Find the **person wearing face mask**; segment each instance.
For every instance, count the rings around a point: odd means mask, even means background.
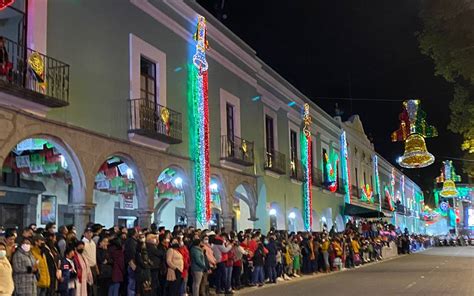
[[[77,273],[77,277],[75,282],[76,286],[76,296],[87,296],[88,294],[87,287],[88,283],[90,286],[93,282],[92,273],[89,265],[87,261],[83,256],[84,250],[84,242],[78,241],[76,246],[75,255],[73,259],[76,269]]]
[[[67,247],[67,242],[66,238],[68,233],[68,231],[67,227],[63,225],[59,228],[59,232],[57,236],[57,241],[56,246],[59,251],[61,258],[64,258],[64,254]]]
[[[0,242],[0,296],[7,296],[12,295],[12,294],[14,290],[14,284],[12,274],[12,268],[7,258],[7,247],[5,243],[4,242]]]
[[[190,258],[190,254],[188,248],[185,244],[183,235],[182,234],[178,236],[179,243],[179,247],[178,251],[182,254],[183,258],[183,268],[182,277],[183,279],[180,290],[181,290],[181,295],[187,295],[187,286],[189,271],[190,263],[191,265]]]
[[[140,236],[140,232],[134,228],[129,230],[129,238],[125,242],[124,248],[125,264],[127,272],[127,278],[128,282],[127,289],[127,295],[134,296],[136,292],[136,284],[135,277],[136,263],[134,259],[136,254],[138,242]]]
[[[166,258],[166,262],[168,267],[167,272],[167,287],[166,296],[180,296],[180,289],[182,281],[182,274],[184,266],[184,260],[182,255],[179,251],[179,242],[177,238],[173,238],[171,242],[171,247],[167,251]]]
[[[88,285],[88,294],[91,296],[98,296],[97,283],[97,278],[99,273],[96,256],[97,256],[97,248],[96,243],[92,240],[93,234],[92,228],[87,227],[84,232],[82,242],[84,242],[84,251],[83,256],[86,260],[91,270],[93,278],[93,283]]]
[[[46,252],[45,245],[45,241],[44,237],[40,235],[36,235],[33,240],[34,240],[34,244],[31,249],[32,254],[38,264],[38,270],[39,278],[37,282],[37,296],[46,296],[49,289],[50,283],[50,277],[49,270],[45,253]]]
[[[148,233],[146,237],[146,246],[149,258],[151,262],[150,272],[151,272],[152,295],[157,295],[160,287],[159,284],[160,284],[159,277],[161,261],[160,254],[158,247],[157,241],[156,234],[152,233]]]
[[[38,271],[38,266],[35,259],[31,253],[31,242],[29,238],[24,237],[19,240],[20,246],[16,251],[12,257],[13,276],[15,285],[15,295],[37,295],[37,286],[36,284],[37,280],[36,275]]]
[[[60,257],[59,252],[55,245],[56,241],[56,237],[55,233],[47,232],[45,234],[45,242],[44,253],[46,257],[50,278],[50,282],[48,290],[47,295],[54,295],[57,290],[57,286],[58,280],[61,276],[59,267],[60,263]]]

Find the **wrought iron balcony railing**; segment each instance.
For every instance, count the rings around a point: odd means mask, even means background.
[[[147,99],[134,99],[129,100],[130,108],[130,126],[129,133],[132,133],[161,141],[170,144],[177,144],[182,142],[182,117],[180,113]]]
[[[23,46],[4,37],[0,37],[3,39],[3,50],[0,43],[0,90],[7,92],[11,94],[42,105],[53,108],[62,107],[69,105],[69,72],[70,66],[60,61]]]
[[[264,169],[272,171],[278,174],[282,175],[286,174],[286,157],[284,154],[274,150],[269,151],[265,150],[265,164]]]
[[[303,180],[304,182],[304,174],[302,164],[300,160],[296,159],[295,160],[291,160],[289,166],[290,172],[290,176],[291,178],[302,182]]]
[[[230,137],[224,134],[221,138],[221,159],[233,162],[245,166],[252,166],[254,163],[254,146],[253,142],[234,136],[235,137]]]

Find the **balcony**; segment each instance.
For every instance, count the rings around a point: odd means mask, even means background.
[[[20,45],[4,37],[4,44],[7,56],[4,66],[0,65],[0,91],[6,93],[11,96],[1,98],[10,104],[14,105],[18,103],[17,97],[24,99],[30,102],[51,108],[57,108],[69,105],[69,65],[50,57]]]
[[[232,162],[242,166],[252,166],[254,163],[254,146],[253,142],[248,141],[244,139],[234,136],[235,137],[229,137],[225,135],[221,137],[221,160]]]
[[[265,151],[265,162],[264,169],[278,174],[282,175],[286,174],[286,158],[284,154],[279,152],[275,150],[270,150],[272,151]]]
[[[302,182],[304,181],[304,176],[303,167],[301,161],[296,159],[297,160],[294,160],[290,161],[290,167],[289,165],[290,171],[290,178]]]
[[[313,167],[312,174],[312,184],[313,186],[322,187],[322,171],[320,169],[316,168]]]
[[[182,124],[181,113],[172,110],[164,106],[159,105],[152,101],[147,99],[134,99],[129,100],[130,108],[130,125],[129,134],[138,135],[165,143],[170,144],[177,144],[182,142]]]

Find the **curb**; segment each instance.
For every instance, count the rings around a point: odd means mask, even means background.
[[[247,287],[237,291],[233,291],[235,295],[243,295],[255,292],[256,291],[284,285],[289,285],[303,281],[307,280],[320,278],[337,274],[344,272],[354,272],[360,269],[370,266],[402,258],[410,254],[402,254],[390,258],[384,259],[380,261],[372,262],[361,265],[358,268],[346,269],[339,271],[335,271],[328,273],[318,273],[310,275],[304,275],[299,278],[294,278],[290,281],[277,282],[277,284],[266,284],[261,287]],[[415,252],[411,254],[416,254]]]

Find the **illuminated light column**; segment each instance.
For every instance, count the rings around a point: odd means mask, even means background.
[[[375,154],[373,158],[374,170],[374,188],[373,188],[376,194],[378,194],[379,207],[379,211],[383,210],[382,209],[382,201],[381,196],[380,183],[378,167],[378,156],[376,155]]]
[[[396,169],[392,168],[390,178],[390,198],[391,200],[389,202],[394,204],[395,206],[393,220],[393,225],[397,226],[396,225],[396,221],[397,213],[395,195],[395,170]]]
[[[304,104],[303,113],[303,131],[301,134],[302,163],[304,172],[303,190],[303,211],[304,227],[306,231],[311,231],[312,223],[312,191],[311,187],[312,181],[312,166],[311,143],[312,145],[310,128],[311,124],[311,117],[309,113],[309,104]]]
[[[346,135],[345,131],[343,131],[340,137],[341,155],[341,160],[342,182],[343,188],[344,186],[345,194],[344,199],[346,203],[350,204],[351,203],[350,182],[350,173],[349,168],[348,151],[347,146]]]
[[[194,135],[196,140],[192,149],[194,162],[194,176],[196,195],[195,203],[196,205],[196,217],[198,222],[203,225],[209,222],[211,217],[210,171],[209,154],[209,120],[208,97],[208,64],[206,60],[206,51],[208,48],[206,22],[205,17],[199,16],[196,31],[193,38],[196,42],[196,50],[193,57],[194,73],[194,91],[193,95],[194,115]]]
[[[401,202],[404,207],[404,227],[406,227],[407,220],[406,213],[406,207],[405,190],[405,178],[403,174],[400,179],[400,186],[401,198]]]

